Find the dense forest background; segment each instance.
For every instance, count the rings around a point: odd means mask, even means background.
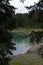
[[[43,10],[40,10],[40,12],[37,10],[32,10],[31,12],[22,14],[21,13],[13,15],[13,20],[11,20],[11,24],[12,23],[11,25],[10,23],[11,27],[15,28],[18,27],[22,27],[35,28],[43,28]]]
[[[42,4],[38,3],[33,6],[27,7],[26,7],[29,11],[30,9],[29,13],[23,13],[25,14],[18,13],[14,15],[13,14],[13,19],[11,21],[12,24],[11,25],[10,23],[11,27],[15,28],[18,27],[22,27],[35,28],[43,28],[43,4],[42,6],[43,2]]]
[[[14,29],[15,28],[22,27],[35,28],[39,28],[43,29],[43,0],[39,0],[39,1],[37,4],[36,2],[34,6],[27,7],[26,5],[26,7],[29,11],[29,13],[20,14],[22,13],[18,14],[15,14],[14,10],[15,12],[15,7],[11,6],[9,2],[9,0],[0,0],[0,65],[6,65],[10,64],[8,63],[10,59],[9,58],[7,55],[9,54],[12,55],[12,51],[10,50],[17,49],[12,45],[16,45],[12,43],[11,42],[12,37],[10,32],[8,31]],[[30,40],[33,42],[34,41],[38,43],[40,42],[43,37],[43,31],[39,31],[37,32],[31,32],[30,35],[31,36]],[[42,53],[41,53],[43,56],[43,50]],[[21,0],[21,1],[25,2],[22,0]],[[43,47],[41,47],[42,49],[43,49]]]

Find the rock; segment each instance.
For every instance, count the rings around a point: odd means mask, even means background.
[[[38,48],[39,50],[40,46],[39,44],[36,44],[29,49],[28,50],[26,53],[29,54],[34,54],[38,53]]]

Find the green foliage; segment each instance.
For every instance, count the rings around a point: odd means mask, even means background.
[[[40,42],[40,48],[38,50],[38,54],[41,55],[42,59],[43,57],[43,43],[42,45],[43,41],[43,31],[40,31],[36,32],[32,31],[29,35],[30,35],[30,41],[29,42],[33,44],[39,44]]]
[[[26,7],[29,11],[29,20],[30,22],[29,21],[30,26],[34,28],[34,27],[39,28],[43,28],[43,17],[42,19],[43,15],[43,1],[41,0],[38,1],[40,2],[33,4],[35,5],[28,7],[27,5]]]
[[[35,43],[39,44],[42,40],[43,35],[43,31],[35,31],[37,32],[33,31],[29,34],[30,38],[30,42],[35,44]]]
[[[29,15],[30,25],[33,27],[39,28],[43,28],[43,1],[41,0],[38,1],[40,2],[36,3],[35,4],[35,5],[28,7],[26,6],[27,9],[30,10]],[[35,31],[37,32],[32,31],[29,35],[30,35],[30,42],[34,44],[37,43],[37,44],[41,43],[41,42],[43,39],[43,31],[37,31],[39,32]],[[43,50],[42,52],[43,48],[43,44],[40,49],[41,51],[38,53],[42,56],[43,56]],[[42,43],[43,43],[43,42],[42,41]],[[41,53],[42,54],[40,54],[40,53]]]
[[[12,21],[11,21],[13,28],[15,25],[15,28],[20,27],[24,27],[28,26],[29,19],[28,18],[28,13],[23,14],[19,13],[19,14],[14,15]]]
[[[12,10],[16,9],[12,6],[11,5],[10,7],[9,0],[4,1],[6,0],[0,0],[0,65],[8,65],[9,60],[10,60],[8,56],[11,55],[12,55],[12,50],[17,48],[14,47],[15,44],[11,43],[11,41],[12,37],[10,32],[7,30],[9,30],[9,26],[8,28],[10,22],[10,18],[12,18],[12,16],[14,13],[14,11]],[[3,2],[2,3],[2,1],[3,1]]]
[[[43,65],[43,60],[39,55],[35,54],[22,54],[24,55],[20,55],[13,58],[9,63],[11,65]]]

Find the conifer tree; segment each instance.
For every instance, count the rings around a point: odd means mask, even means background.
[[[12,50],[17,48],[14,47],[15,44],[11,43],[11,41],[12,37],[10,32],[9,31],[9,26],[8,28],[10,21],[11,17],[12,19],[12,14],[14,14],[14,11],[13,11],[15,8],[9,4],[9,0],[0,0],[0,65],[8,65],[8,61],[10,60],[8,56],[8,55],[12,55]]]

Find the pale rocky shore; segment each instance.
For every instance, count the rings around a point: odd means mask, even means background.
[[[27,50],[26,54],[37,54],[38,52],[38,48],[39,50],[42,44],[43,46],[43,43],[39,43],[41,44],[36,44],[32,46],[32,47]]]

